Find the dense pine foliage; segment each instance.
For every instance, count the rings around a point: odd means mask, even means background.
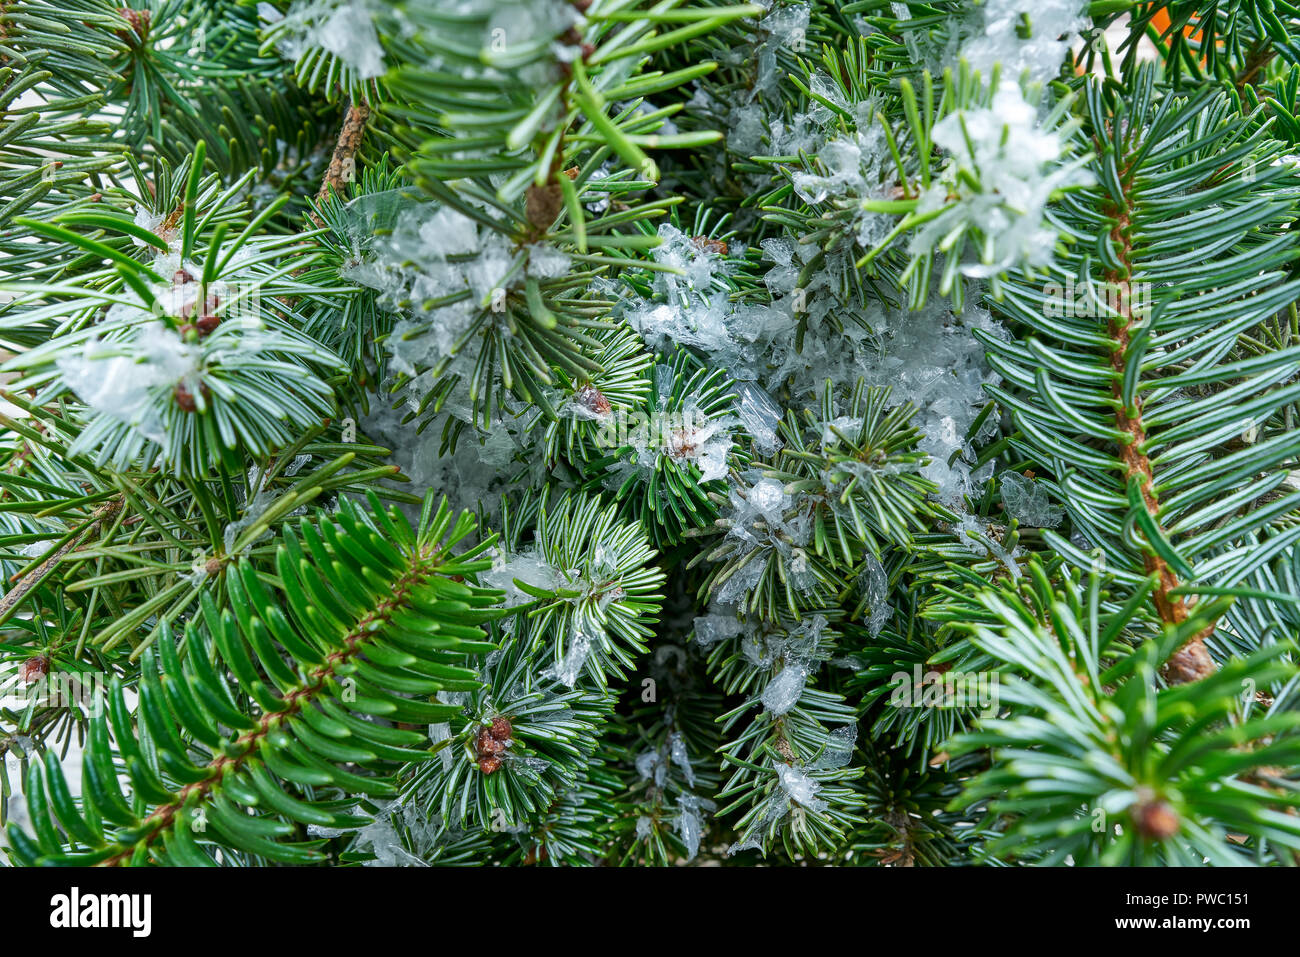
[[[0,1],[0,400],[0,815],[10,864],[199,865],[1295,864],[1300,861],[1300,313],[1300,6],[1275,0],[845,0],[57,0]]]

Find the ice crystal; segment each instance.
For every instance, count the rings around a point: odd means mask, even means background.
[[[801,663],[790,662],[767,685],[762,692],[761,700],[766,710],[774,716],[784,715],[796,705],[802,695],[809,673],[808,668]]]
[[[112,341],[91,338],[79,349],[70,349],[56,359],[56,366],[65,384],[90,408],[125,423],[153,442],[161,444],[166,437],[162,422],[162,410],[171,390],[182,383],[193,392],[197,391],[201,354],[199,347],[186,343],[176,334],[159,323],[139,327],[124,340]]]
[[[687,850],[686,861],[692,860],[697,856],[703,833],[703,812],[712,810],[716,807],[712,801],[689,794],[682,794],[677,797],[678,813],[677,822],[678,836]]]
[[[1046,490],[1033,479],[1009,470],[1001,475],[1001,492],[1004,507],[1008,516],[1017,519],[1020,525],[1032,527],[1057,527],[1064,516],[1064,509],[1052,505]]]
[[[385,70],[384,53],[373,21],[379,10],[374,0],[298,0],[284,18],[286,31],[280,42],[280,49],[287,57],[298,58],[314,47],[319,47],[336,56],[350,67],[361,80],[380,76]]]
[[[995,64],[1000,64],[1003,76],[1016,80],[1026,73],[1031,82],[1043,83],[1056,76],[1068,51],[1080,32],[1091,26],[1091,19],[1086,15],[1087,3],[1082,0],[986,0],[981,9],[982,23],[961,47],[961,56],[986,79],[990,77]]]

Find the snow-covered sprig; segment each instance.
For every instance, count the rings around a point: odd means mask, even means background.
[[[928,498],[938,486],[919,474],[928,457],[917,448],[918,431],[909,424],[915,410],[907,403],[890,408],[888,389],[868,389],[860,379],[848,401],[837,402],[832,382],[822,389],[820,409],[807,409],[802,417],[789,412],[779,428],[784,445],[772,465],[757,464],[732,483],[730,508],[714,524],[725,533],[712,549],[694,559],[720,563],[711,570],[704,588],[722,603],[738,602],[750,611],[772,616],[783,610],[793,613],[831,603],[844,590],[842,575],[856,579],[869,571],[865,562],[878,563],[884,545],[907,545],[928,520],[948,513]]]
[[[993,297],[1000,296],[1000,279],[1011,269],[1047,266],[1065,231],[1055,223],[1050,203],[1066,192],[1094,182],[1076,136],[1080,121],[1069,116],[1074,97],[1066,94],[1049,105],[1041,105],[1041,88],[1025,93],[1018,83],[1004,78],[996,67],[988,83],[964,63],[956,74],[945,70],[938,110],[932,107],[933,94],[927,73],[920,107],[910,82],[899,80],[907,116],[894,138],[907,135],[921,161],[914,172],[906,160],[898,168],[902,197],[862,203],[863,210],[903,215],[888,236],[858,261],[861,268],[874,260],[901,236],[912,234],[907,250],[908,264],[898,279],[909,288],[913,307],[923,302],[937,259],[942,263],[937,290],[959,305],[963,297],[959,276],[988,281]]]
[[[784,483],[783,494],[813,500],[811,550],[837,567],[855,567],[865,554],[879,560],[882,545],[906,545],[915,531],[941,511],[927,499],[938,487],[920,474],[929,457],[917,447],[921,432],[911,423],[916,411],[910,403],[891,405],[889,388],[868,388],[860,378],[847,400],[837,400],[833,384],[827,380],[820,397],[820,409],[806,408],[801,417],[789,412],[780,427],[784,445],[773,468],[764,471],[765,477]]]
[[[220,462],[242,470],[237,451],[265,456],[334,414],[334,393],[325,378],[343,369],[337,356],[282,318],[300,285],[289,274],[311,258],[311,250],[294,236],[249,238],[250,227],[233,240],[226,240],[233,192],[227,189],[200,220],[199,204],[212,188],[200,189],[201,150],[196,156],[179,214],[161,222],[140,222],[109,213],[75,213],[61,218],[59,225],[31,222],[31,228],[79,247],[112,267],[63,284],[9,284],[6,288],[20,299],[5,323],[20,339],[47,334],[45,341],[9,361],[5,368],[24,373],[18,387],[39,389],[38,402],[71,394],[84,408],[80,433],[70,452],[88,455],[98,465],[150,467],[158,463],[177,474],[204,476]]]
[[[788,496],[780,480],[766,477],[760,469],[750,469],[736,477],[729,492],[729,503],[711,529],[696,530],[692,535],[710,532],[723,533],[710,550],[697,553],[688,564],[688,568],[706,561],[712,563],[700,593],[725,604],[739,603],[750,614],[775,619],[785,610],[796,616],[800,610],[831,605],[841,585],[831,562],[819,556],[811,546],[812,513],[817,505],[810,496]]]
[[[544,674],[569,689],[588,680],[602,690],[613,679],[624,676],[633,665],[637,654],[644,653],[662,602],[663,573],[654,563],[657,556],[641,526],[620,520],[617,507],[580,493],[563,495],[556,503],[527,496],[518,509],[506,511],[501,549],[496,552],[492,569],[481,580],[506,591],[506,607],[521,606],[520,613],[503,625],[515,640],[550,662]]]
[[[321,252],[297,278],[304,288],[294,310],[302,317],[302,331],[327,346],[348,362],[357,385],[362,386],[373,380],[384,381],[387,372],[386,351],[381,345],[399,319],[397,312],[380,306],[381,290],[364,281],[366,258],[377,242],[376,234],[391,232],[402,202],[402,178],[385,156],[376,164],[361,171],[345,197],[330,189],[314,206],[321,226],[311,237]]]
[[[646,374],[652,360],[638,336],[625,326],[621,325],[611,330],[598,331],[593,335],[604,344],[592,357],[601,370],[574,377],[561,383],[554,403],[558,417],[547,422],[538,454],[548,463],[554,463],[561,455],[573,466],[580,467],[609,453],[601,444],[610,430],[645,404],[652,388],[652,381]]]
[[[591,293],[594,282],[606,269],[641,266],[640,253],[660,243],[641,223],[663,214],[676,200],[644,198],[660,177],[648,150],[707,146],[721,138],[716,131],[671,132],[670,118],[682,105],[655,110],[644,97],[673,89],[714,69],[707,61],[644,80],[634,74],[642,58],[763,8],[743,5],[608,10],[561,1],[475,0],[468,4],[429,4],[405,8],[393,34],[401,55],[385,80],[397,102],[389,109],[403,120],[397,136],[408,174],[437,203],[436,220],[397,225],[394,235],[418,234],[413,251],[389,256],[388,271],[435,257],[445,281],[410,285],[395,305],[419,307],[430,330],[404,329],[399,341],[434,340],[434,355],[424,343],[401,349],[417,352],[417,371],[435,367],[440,378],[451,354],[466,353],[462,371],[480,423],[487,428],[493,404],[501,389],[540,406],[549,418],[559,415],[550,394],[562,382],[602,372],[592,355],[604,346],[591,332],[609,327],[608,312]],[[466,275],[446,277],[450,264]]]
[[[662,634],[648,663],[649,678],[642,678],[641,704],[620,726],[629,739],[621,763],[636,770],[626,795],[625,816],[613,828],[625,841],[632,839],[623,861],[665,865],[681,854],[688,863],[697,856],[712,824],[716,805],[706,796],[715,792],[720,780],[713,754],[721,741],[716,722],[725,700],[702,679],[703,654],[698,646],[664,640]]]
[[[381,34],[392,32],[395,26],[392,7],[374,0],[278,0],[257,4],[263,56],[273,57],[277,54],[294,62],[295,80],[310,92],[318,91],[331,98],[346,95],[354,100],[376,99],[383,95],[381,80],[389,65]]]
[[[854,811],[861,799],[846,783],[862,773],[850,767],[857,736],[857,718],[840,695],[816,688],[811,677],[834,650],[835,638],[826,614],[813,614],[800,621],[784,616],[772,621],[747,616],[737,619],[733,610],[721,605],[696,622],[695,639],[709,646],[709,671],[727,694],[746,696],[742,703],[719,718],[729,741],[720,750],[731,774],[717,795],[719,817],[741,811],[735,825],[741,837],[729,849],[730,855],[757,848],[765,854],[779,842],[792,857],[830,846],[857,820]]]
[[[867,13],[866,20],[874,31],[875,55],[894,65],[894,74],[916,81],[924,71],[936,76],[956,61],[964,61],[987,80],[995,68],[1011,79],[1041,86],[1059,75],[1081,37],[1094,40],[1100,33],[1091,20],[1126,15],[1132,4],[1084,0],[895,0]],[[1134,30],[1141,31],[1142,18],[1133,16]]]
[[[599,336],[617,328],[608,320],[609,304],[592,292],[599,270],[584,267],[556,241],[528,238],[521,225],[471,188],[472,198],[432,203],[417,203],[402,189],[358,193],[343,209],[343,231],[356,244],[337,272],[344,281],[372,292],[392,331],[384,342],[390,389],[410,401],[423,419],[439,410],[447,394],[463,382],[476,421],[486,429],[509,396],[538,406],[549,419],[560,416],[556,391],[565,381],[598,375],[605,370],[593,357],[607,345]],[[656,238],[625,236],[627,243],[638,249],[658,242]]]
[[[717,515],[715,495],[725,488],[723,481],[731,471],[743,467],[749,456],[739,441],[740,420],[736,417],[724,370],[704,367],[683,349],[671,361],[656,363],[652,369],[653,393],[632,415],[608,420],[596,439],[607,452],[587,465],[595,488],[608,488],[622,505],[622,514],[654,529],[656,542],[663,546],[677,543],[686,529],[706,527]]]
[[[441,703],[460,707],[460,713],[428,729],[436,759],[415,767],[403,784],[403,794],[418,803],[429,817],[457,826],[500,832],[512,830],[525,831],[562,793],[576,786],[580,769],[595,750],[597,731],[613,704],[605,695],[582,689],[563,689],[538,674],[528,644],[505,635],[501,649],[490,653],[481,668],[479,686],[439,693]]]
[[[202,341],[191,342],[155,322],[127,322],[103,325],[100,338],[87,339],[81,349],[71,348],[56,360],[58,388],[72,392],[88,409],[88,416],[70,454],[87,454],[98,465],[150,467],[158,462],[178,475],[205,476],[234,449],[264,456],[334,414],[333,392],[313,368],[338,368],[316,343],[283,327],[261,326],[219,329]]]

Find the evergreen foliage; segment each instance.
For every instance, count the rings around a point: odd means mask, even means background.
[[[0,6],[0,768],[1,857],[16,865],[623,865],[832,863],[857,866],[1294,864],[1300,861],[1300,312],[1300,7],[1289,3],[1108,0],[460,0],[5,0]]]

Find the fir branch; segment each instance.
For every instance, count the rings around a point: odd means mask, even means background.
[[[338,137],[316,198],[319,203],[331,192],[346,194],[347,184],[355,180],[356,158],[370,113],[370,108],[364,99],[348,104]],[[312,216],[318,227],[323,226],[321,221],[314,215]]]
[[[1127,437],[1118,445],[1126,482],[1137,482],[1143,505],[1162,537],[1168,534],[1160,525],[1160,505],[1155,488],[1154,470],[1145,449],[1147,434],[1142,422],[1142,400],[1138,396],[1129,405],[1123,393],[1125,371],[1131,360],[1128,352],[1134,328],[1132,296],[1124,296],[1118,303],[1119,308],[1108,319],[1109,331],[1114,343],[1111,360],[1113,370],[1112,393],[1115,403],[1116,426]],[[1111,235],[1115,251],[1114,264],[1105,273],[1105,281],[1112,289],[1128,288],[1135,274],[1131,238],[1133,226],[1123,193],[1109,195],[1104,215],[1115,222]],[[1153,548],[1143,551],[1144,569],[1157,580],[1151,596],[1161,620],[1170,625],[1177,625],[1189,618],[1186,598],[1175,592],[1182,584],[1164,556]],[[1213,621],[1172,654],[1163,667],[1163,674],[1171,684],[1180,684],[1204,678],[1213,672],[1216,667],[1203,642],[1216,630]],[[1116,180],[1121,189],[1131,186],[1133,169],[1126,163],[1118,169]]]
[[[222,0],[0,0],[0,259],[0,345],[12,385],[0,474],[0,664],[29,697],[0,707],[0,755],[19,758],[30,825],[8,829],[7,858],[27,864],[418,864],[536,866],[806,863],[882,866],[1294,863],[1298,856],[1300,553],[1300,187],[1296,2],[1066,0],[764,0],[435,0],[413,4]],[[38,677],[107,676],[106,712],[45,696]],[[949,681],[978,677],[994,698],[949,699]],[[1112,54],[1104,35],[1127,15],[1127,41]]]
[[[369,510],[347,504],[334,516],[300,524],[301,539],[289,534],[277,554],[275,598],[245,558],[232,581],[232,608],[222,612],[205,596],[201,623],[188,624],[183,648],[165,628],[158,648],[141,656],[140,713],[132,720],[116,680],[109,689],[107,713],[94,715],[84,764],[89,793],[84,811],[62,800],[53,812],[68,835],[65,847],[44,807],[35,810],[36,841],[11,828],[14,851],[23,859],[111,866],[152,862],[210,863],[197,840],[205,840],[206,817],[227,846],[286,862],[307,863],[321,858],[312,846],[268,840],[293,835],[296,827],[232,810],[231,803],[268,808],[297,822],[349,827],[365,821],[338,812],[339,802],[310,792],[304,801],[283,792],[276,778],[298,785],[346,786],[355,793],[392,794],[386,775],[394,761],[428,759],[411,747],[421,736],[366,721],[365,715],[434,721],[452,710],[427,703],[440,688],[476,688],[472,670],[445,664],[448,653],[474,654],[490,648],[479,625],[495,615],[485,608],[496,595],[460,582],[487,565],[475,558],[493,543],[491,538],[456,556],[452,550],[475,528],[471,518],[427,499],[418,529],[411,529],[396,511],[383,512],[372,494]],[[28,794],[67,793],[61,770],[48,751],[44,764],[32,763],[28,776]],[[148,812],[139,812],[121,793],[109,746],[110,720],[118,753]],[[224,676],[228,668],[248,700],[240,706]],[[347,584],[324,576],[330,567],[347,575]],[[151,741],[149,759],[141,758],[143,740]],[[219,718],[230,734],[206,724]]]
[[[16,610],[31,591],[43,582],[54,569],[68,555],[86,545],[89,538],[107,522],[115,518],[124,506],[124,499],[118,497],[97,508],[88,521],[48,557],[17,581],[0,599],[0,622],[7,620]]]
[[[142,823],[136,843],[103,861],[100,866],[117,866],[128,862],[143,846],[148,847],[173,825],[180,810],[193,802],[203,800],[220,784],[224,776],[237,770],[267,741],[269,735],[326,693],[329,683],[336,680],[351,660],[363,651],[363,643],[375,632],[390,624],[394,614],[405,607],[412,590],[426,581],[439,556],[438,547],[422,546],[413,556],[408,568],[390,582],[391,591],[358,619],[350,630],[337,641],[339,647],[326,656],[322,663],[306,672],[298,686],[282,694],[283,707],[265,712],[258,717],[254,728],[243,733],[231,742],[228,752],[216,755],[199,769],[202,779],[187,784],[178,790],[170,801],[157,806]]]

